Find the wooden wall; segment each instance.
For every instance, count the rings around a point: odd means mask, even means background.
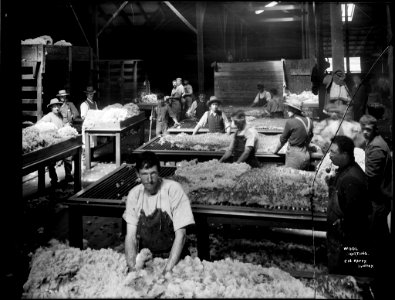
[[[299,94],[304,91],[311,91],[311,85],[312,87],[311,78],[311,71],[314,65],[314,59],[308,59],[290,60],[286,59],[284,65],[284,69],[287,86],[291,93]]]
[[[281,96],[283,85],[283,62],[280,60],[277,61],[263,61],[245,62],[223,63],[217,63],[217,67],[214,71],[214,95],[218,98],[223,101],[223,104],[246,105],[250,105],[253,101],[258,91],[257,86],[258,83],[263,83],[266,89],[276,88]]]

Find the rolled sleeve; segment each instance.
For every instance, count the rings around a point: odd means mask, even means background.
[[[170,205],[171,203],[171,208],[172,216],[174,231],[184,227],[195,223],[189,199],[183,190],[182,186],[178,182],[173,182],[169,190],[169,195],[171,200]]]
[[[140,191],[139,187],[136,187],[131,190],[128,195],[126,203],[126,208],[122,216],[126,223],[136,226],[137,226],[140,212],[140,209],[137,204],[138,204],[138,200]]]
[[[246,142],[245,147],[254,147],[256,150],[256,148],[258,141],[258,132],[252,128],[249,128],[246,132],[245,136],[246,138]]]
[[[201,127],[200,128],[205,126],[207,124],[208,114],[210,112],[206,111],[201,118],[198,123],[197,126]]]

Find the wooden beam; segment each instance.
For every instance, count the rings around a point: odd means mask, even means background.
[[[257,10],[272,11],[281,11],[296,10],[300,10],[302,6],[298,5],[278,5],[271,7],[266,7],[263,5],[258,5],[260,6],[255,6],[250,9],[253,11]]]
[[[136,3],[142,14],[143,14],[145,19],[147,23],[149,22],[149,18],[142,5],[140,2],[138,2]]]
[[[198,87],[199,93],[204,93],[204,57],[203,30],[203,26],[206,7],[206,3],[204,2],[196,2],[196,13],[197,35],[197,50],[198,72]]]
[[[124,8],[128,3],[128,1],[124,1],[120,6],[114,13],[112,16],[106,23],[99,32],[98,31],[97,37],[100,36],[100,35],[111,23]]]
[[[301,21],[301,17],[286,17],[282,18],[266,18],[258,21],[261,22],[265,22],[263,23],[272,22],[290,22]]]
[[[165,4],[180,18],[182,22],[196,34],[197,34],[197,29],[192,25],[190,23],[173,5],[168,1],[164,1]]]
[[[342,16],[341,7],[340,3],[330,3],[330,13],[331,35],[332,57],[332,70],[335,71],[339,69],[344,71],[344,56],[343,35],[343,31]]]

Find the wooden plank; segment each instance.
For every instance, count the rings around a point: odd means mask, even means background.
[[[37,99],[22,99],[22,104],[35,104],[37,103]]]
[[[32,74],[22,74],[21,76],[22,80],[31,80],[35,79],[34,75]]]
[[[263,72],[279,70],[281,67],[282,69],[282,64],[281,60],[277,60],[279,61],[262,61],[246,62],[224,63],[219,63],[217,64],[218,68],[218,72],[231,71],[241,71],[246,70],[250,72],[254,71],[258,71]]]
[[[37,87],[35,86],[23,86],[22,89],[22,91],[37,91]]]
[[[22,115],[27,116],[36,116],[38,115],[37,111],[22,111]]]

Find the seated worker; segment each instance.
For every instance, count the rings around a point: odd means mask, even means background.
[[[197,101],[196,99],[192,102],[191,106],[186,113],[186,116],[189,118],[195,118],[199,120],[200,120],[204,113],[208,110],[207,105],[205,99],[205,94],[201,93],[200,95],[199,93],[199,98]]]
[[[265,84],[259,83],[258,82],[257,89],[258,87],[258,92],[253,102],[250,107],[259,106],[266,106],[267,102],[271,99],[271,95],[270,92],[265,90],[264,85]]]
[[[47,122],[52,123],[59,129],[64,126],[65,126],[62,114],[60,112],[60,107],[64,104],[56,98],[52,98],[47,106],[51,111],[40,119],[37,123]],[[64,168],[65,172],[65,177],[64,182],[71,182],[74,180],[71,174],[72,168],[72,156],[63,159]],[[51,188],[56,188],[58,183],[58,177],[55,168],[55,163],[53,163],[48,165],[48,169],[51,182]]]
[[[279,95],[277,89],[274,88],[270,90],[270,92],[272,97],[268,102],[267,106],[267,110],[271,118],[283,118],[284,116],[284,106],[283,101]]]
[[[214,96],[211,96],[207,104],[209,107],[209,111],[206,111],[201,118],[198,123],[195,127],[192,134],[196,134],[199,130],[201,128],[208,124],[210,134],[215,132],[224,133],[230,134],[231,130],[230,122],[228,120],[224,112],[220,111],[219,108],[221,101]]]
[[[157,95],[158,101],[158,105],[155,110],[156,116],[156,135],[165,134],[168,128],[169,116],[173,119],[174,123],[175,126],[179,125],[175,114],[174,114],[167,101],[164,100],[163,94],[159,94]]]
[[[168,257],[167,263],[163,272],[169,272],[179,261],[182,256],[186,254],[184,245],[186,238],[186,227],[195,223],[191,207],[190,202],[182,187],[178,182],[160,177],[160,163],[156,154],[150,151],[146,151],[141,153],[136,161],[136,171],[141,183],[130,190],[126,203],[126,208],[124,212],[123,217],[127,224],[125,243],[125,252],[126,260],[129,270],[132,271],[135,267],[137,254],[142,248],[147,248],[152,252],[153,256]]]
[[[255,153],[258,147],[258,133],[255,128],[247,125],[244,111],[240,110],[234,112],[231,117],[232,123],[237,129],[237,130],[234,134],[232,141],[229,147],[219,161],[220,162],[224,162],[230,158],[233,153],[233,162],[239,163],[244,162],[248,163],[252,167],[259,167],[259,163],[255,157]]]
[[[59,90],[57,96],[59,100],[63,103],[61,107],[60,108],[60,112],[62,115],[64,124],[68,124],[73,127],[73,122],[80,116],[79,112],[73,102],[69,101],[68,97],[66,97],[70,94],[65,91],[67,90]]]
[[[288,167],[301,170],[308,170],[310,163],[310,154],[308,147],[313,136],[313,123],[311,119],[302,115],[302,102],[295,99],[285,102],[289,119],[286,121],[283,132],[273,154],[277,154],[286,143],[288,140],[288,148],[285,157],[285,166]]]

